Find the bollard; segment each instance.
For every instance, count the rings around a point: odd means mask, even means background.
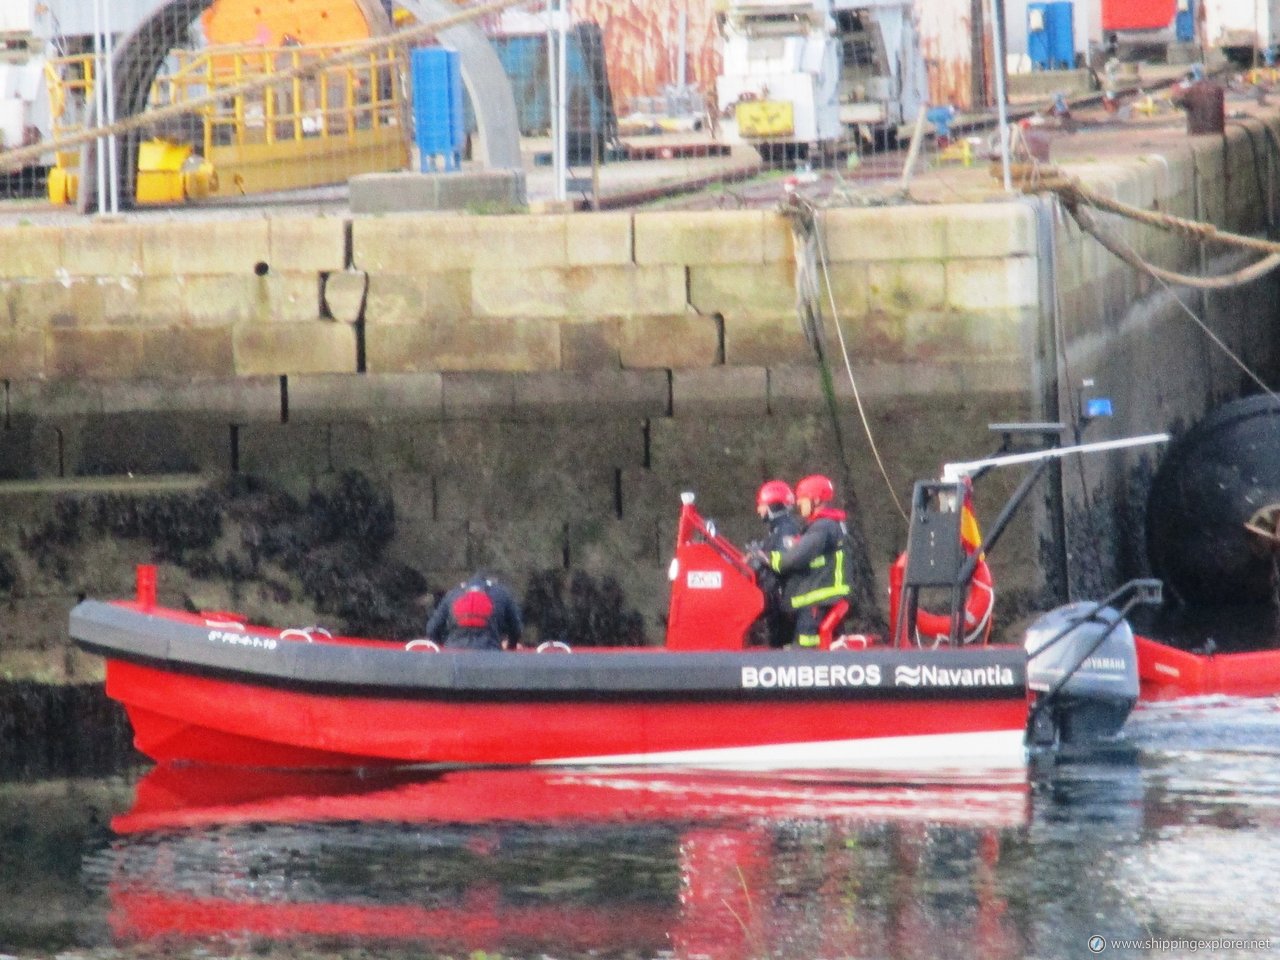
[[[1189,135],[1223,134],[1225,127],[1225,88],[1219,83],[1209,80],[1201,80],[1188,87],[1180,99],[1187,110]]]

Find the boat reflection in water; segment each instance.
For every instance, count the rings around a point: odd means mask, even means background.
[[[159,767],[139,782],[135,805],[112,822],[117,838],[85,867],[108,891],[111,929],[117,942],[306,942],[335,949],[397,944],[420,951],[499,952],[505,955],[752,956],[914,955],[946,943],[949,957],[1021,957],[1025,946],[995,882],[1001,833],[1028,823],[1029,789],[1021,774],[999,782],[844,782],[832,774],[765,775],[662,769],[619,771],[526,769],[453,771],[427,776],[280,773]]]

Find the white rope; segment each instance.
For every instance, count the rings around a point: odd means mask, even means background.
[[[818,218],[814,217],[815,231],[820,264],[832,314],[832,319],[846,372],[850,383],[858,413],[873,456],[896,508],[904,520],[909,519],[891,481],[875,440],[873,431],[869,422],[852,367],[850,358],[840,320],[830,276],[825,240],[825,211],[823,211],[823,228],[818,230]]]

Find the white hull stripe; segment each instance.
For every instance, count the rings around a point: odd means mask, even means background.
[[[614,765],[635,764],[682,765],[766,770],[807,769],[855,769],[885,771],[1008,769],[1025,766],[1026,760],[1023,730],[993,731],[839,740],[680,751],[620,754],[544,759],[537,763],[562,765],[579,764]]]

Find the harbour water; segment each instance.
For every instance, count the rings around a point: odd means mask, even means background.
[[[155,957],[852,958],[1068,958],[1097,956],[1280,956],[1280,921],[1275,894],[1280,867],[1280,701],[1212,698],[1142,706],[1115,747],[1032,770],[1030,777],[942,783],[870,782],[832,775],[695,774],[679,771],[457,771],[431,776],[298,776],[130,767],[107,774],[0,784],[0,954],[24,957],[145,958]]]

